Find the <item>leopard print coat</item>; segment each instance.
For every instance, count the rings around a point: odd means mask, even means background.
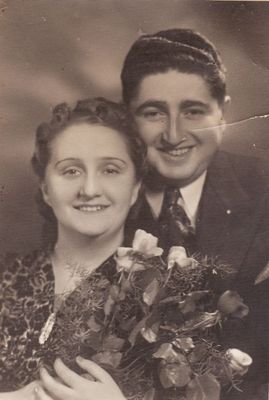
[[[1,324],[0,339],[0,391],[10,391],[18,389],[38,378],[40,366],[46,366],[53,373],[52,365],[58,355],[70,366],[70,359],[74,360],[77,354],[90,358],[91,354],[87,352],[87,344],[90,338],[86,335],[89,329],[88,322],[95,311],[102,308],[102,302],[116,274],[115,262],[112,256],[106,261],[89,276],[84,278],[76,289],[66,298],[57,314],[56,321],[48,340],[42,345],[38,342],[41,332],[54,307],[54,276],[49,252],[43,251],[37,251],[26,256],[10,255],[3,256],[0,261],[0,320]],[[66,337],[70,338],[71,333],[77,339],[71,347],[69,339],[69,348],[64,349]]]

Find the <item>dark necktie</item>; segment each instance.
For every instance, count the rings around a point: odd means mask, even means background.
[[[191,224],[190,220],[185,211],[182,205],[180,205],[180,199],[182,199],[181,193],[179,188],[175,187],[167,187],[164,194],[162,209],[158,220],[163,240],[167,243],[168,247],[175,245],[181,245],[185,247],[190,251],[193,252],[194,236],[194,229]]]

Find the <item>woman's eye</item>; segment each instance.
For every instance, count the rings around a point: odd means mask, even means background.
[[[72,177],[79,176],[81,174],[80,170],[79,170],[75,168],[70,168],[66,170],[63,173],[63,175]]]
[[[104,169],[104,173],[107,175],[112,175],[116,174],[115,175],[120,173],[119,169],[118,169],[114,167],[108,167]]]

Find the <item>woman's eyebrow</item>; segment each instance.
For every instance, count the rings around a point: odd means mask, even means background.
[[[100,160],[103,161],[118,161],[124,164],[126,164],[128,163],[124,160],[120,158],[111,156],[106,156],[108,157],[101,157]]]
[[[55,166],[57,166],[63,162],[70,161],[79,161],[79,160],[78,158],[70,157],[69,158],[65,158],[60,160],[55,163]]]
[[[158,108],[162,110],[166,110],[166,103],[163,101],[154,100],[152,99],[153,100],[148,100],[139,105],[136,109],[135,112],[137,114],[141,113],[145,108],[150,107],[154,107]]]
[[[103,161],[107,162],[110,161],[116,161],[120,162],[125,165],[128,163],[124,160],[120,158],[112,156],[105,156],[100,158],[101,163]],[[72,157],[68,157],[70,158],[65,158],[58,161],[55,164],[56,167],[62,163],[67,162],[80,162],[81,164],[81,160],[78,158]]]

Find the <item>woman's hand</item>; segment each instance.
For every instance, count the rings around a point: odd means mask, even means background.
[[[40,386],[38,381],[34,381],[29,384],[18,390],[10,392],[2,393],[0,393],[0,400],[36,400],[36,388]]]
[[[126,400],[118,386],[109,374],[103,369],[93,362],[79,357],[76,360],[80,367],[86,371],[87,378],[79,375],[71,370],[58,358],[55,362],[54,367],[57,375],[60,380],[49,375],[49,374],[44,368],[40,372],[41,384],[36,392],[36,400],[51,400],[55,398],[62,400]]]

